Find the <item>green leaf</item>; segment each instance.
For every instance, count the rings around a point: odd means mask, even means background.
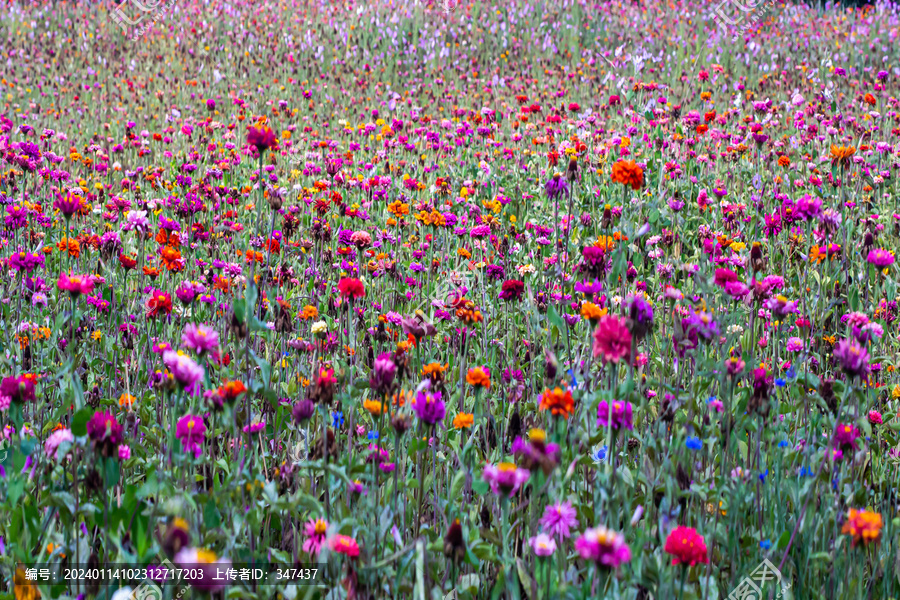
[[[82,437],[87,434],[86,425],[94,413],[93,409],[86,407],[76,411],[73,417],[71,430],[74,436],[78,437]]]
[[[113,487],[119,482],[119,462],[117,458],[109,457],[106,461],[104,472],[104,479],[107,487]]]
[[[204,508],[204,524],[207,530],[217,528],[221,523],[221,517],[219,512],[217,509],[216,504],[213,498],[210,498]]]
[[[464,470],[459,470],[454,476],[451,485],[451,489],[449,497],[449,500],[452,504],[458,496],[465,482],[466,474]]]

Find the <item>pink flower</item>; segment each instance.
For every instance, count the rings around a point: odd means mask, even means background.
[[[575,541],[575,549],[583,559],[593,561],[599,566],[603,566],[614,569],[631,559],[630,549],[625,542],[623,535],[601,526],[587,530]]]
[[[628,356],[631,350],[631,335],[624,321],[617,316],[607,315],[602,317],[594,334],[593,354],[595,358],[601,358],[606,363],[616,363]]]
[[[118,455],[119,459],[123,461],[128,460],[131,456],[131,452],[130,447],[126,444],[120,444],[118,448]]]
[[[570,529],[578,526],[577,512],[569,501],[559,502],[547,506],[540,521],[540,525],[551,535],[557,536],[564,540],[571,536]]]
[[[216,350],[219,346],[219,336],[217,332],[209,326],[202,324],[189,324],[185,326],[182,335],[182,342],[184,346],[201,354]]]
[[[545,533],[530,538],[529,543],[536,556],[543,557],[551,556],[555,551],[557,546],[555,541]]]
[[[881,414],[878,411],[872,410],[868,412],[868,419],[870,424],[875,425],[879,425],[883,423],[883,419]]]
[[[491,464],[485,465],[483,473],[483,479],[489,483],[493,492],[499,494],[505,494],[511,498],[519,489],[523,483],[527,481],[530,476],[530,470],[519,468],[514,463],[501,463],[495,466]]]
[[[60,273],[57,283],[58,290],[67,291],[74,298],[80,295],[85,295],[90,294],[94,287],[94,283],[92,279],[85,275],[72,275],[71,277],[65,273]]]
[[[302,547],[303,551],[316,556],[318,555],[326,539],[326,534],[328,526],[328,522],[322,519],[315,519],[307,522],[304,526],[304,534],[306,537]]]
[[[198,416],[187,414],[178,421],[176,425],[176,436],[182,442],[183,451],[193,453],[196,458],[202,453],[202,446],[205,441],[205,436],[207,428],[202,418]]]

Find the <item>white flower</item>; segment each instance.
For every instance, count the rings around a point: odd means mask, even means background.
[[[312,325],[311,330],[312,334],[325,333],[328,331],[328,327],[326,321],[318,321]]]
[[[744,329],[742,326],[735,324],[729,326],[727,330],[729,334],[734,334],[739,335],[743,333]]]

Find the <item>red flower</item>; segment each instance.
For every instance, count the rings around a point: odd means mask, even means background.
[[[708,553],[704,538],[693,528],[678,526],[669,534],[664,547],[664,551],[673,556],[672,565],[683,564],[687,566],[693,566],[697,564],[709,564]]]
[[[363,284],[359,279],[351,278],[342,278],[338,284],[338,290],[343,297],[356,299],[365,297],[365,289]]]
[[[129,256],[124,254],[119,254],[119,260],[120,264],[127,270],[131,270],[135,268],[138,262],[133,258]]]
[[[161,290],[154,289],[147,303],[147,317],[153,317],[163,312],[167,315],[172,312],[172,305],[171,296]]]

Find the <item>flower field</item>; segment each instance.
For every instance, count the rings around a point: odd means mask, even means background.
[[[39,0],[0,7],[0,201],[3,212],[0,259],[0,598],[470,599],[900,598],[900,376],[898,285],[900,142],[900,5],[884,2],[863,8],[776,2],[479,2],[172,1],[79,2]]]

